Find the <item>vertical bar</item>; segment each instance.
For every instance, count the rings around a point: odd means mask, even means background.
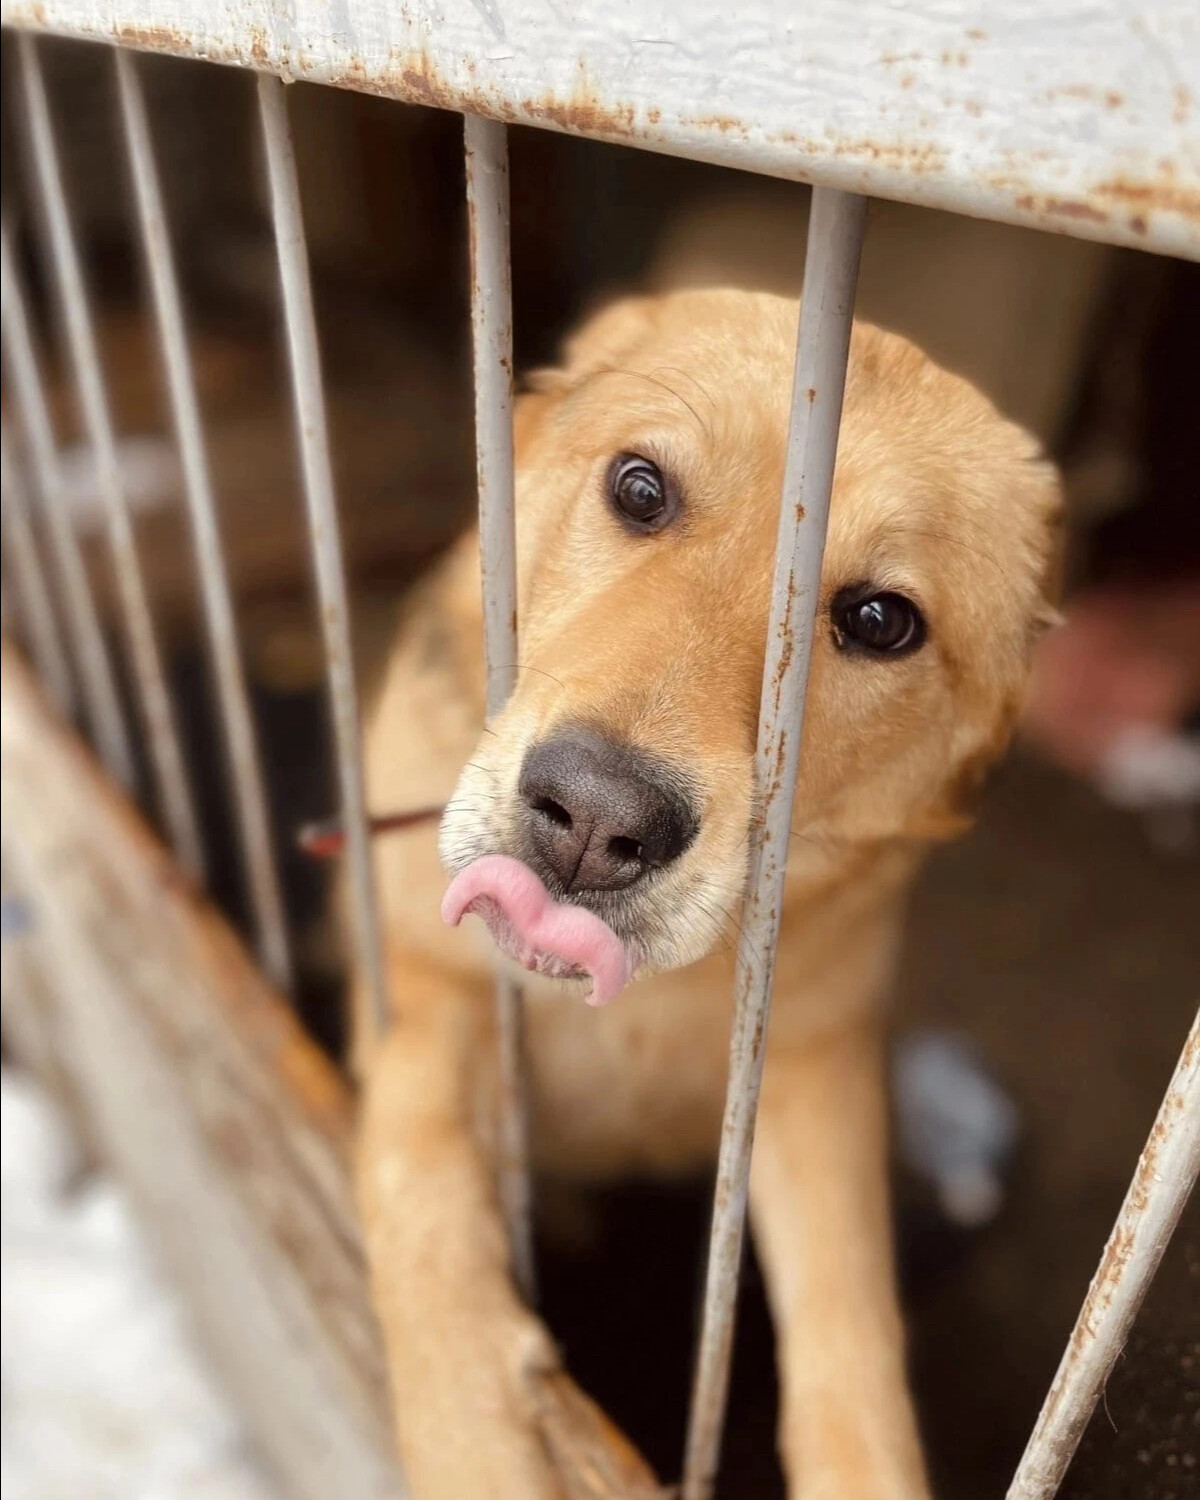
[[[1192,1026],[1057,1372],[1009,1490],[1006,1500],[1048,1500],[1057,1492],[1101,1392],[1123,1346],[1200,1170],[1200,1011]]]
[[[128,789],[135,781],[133,756],[105,638],[65,501],[58,454],[37,363],[30,324],[7,223],[0,221],[0,321],[5,355],[14,387],[15,405],[26,449],[32,462],[37,493],[43,505],[55,565],[65,606],[68,632],[83,693],[88,722],[109,772]]]
[[[285,912],[274,858],[260,756],[238,639],[179,287],[144,97],[133,55],[117,47],[113,56],[146,263],[184,480],[184,487],[235,800],[244,863],[262,963],[272,980],[285,991],[290,988],[292,972]]]
[[[11,435],[5,421],[0,428],[0,489],[3,495],[2,523],[6,556],[12,560],[21,608],[27,619],[31,649],[42,681],[59,710],[69,715],[73,707],[74,691],[66,655],[34,536],[24,485],[13,458]]]
[[[726,1402],[755,1120],[763,1068],[774,966],[813,637],[866,210],[864,197],[818,187],[813,191],[757,742],[756,779],[763,797],[762,820],[754,849],[738,954],[729,1074],[715,1190],[701,1328],[685,1456],[682,1500],[709,1500],[716,1477]]]
[[[367,823],[359,711],[353,664],[348,600],[333,480],[318,343],[296,165],[283,84],[265,73],[258,78],[258,91],[289,347],[296,419],[331,696],[343,828],[345,835],[358,965],[365,978],[376,1029],[381,1035],[388,1021],[388,997],[381,928]]]
[[[143,578],[117,454],[113,425],[78,251],[68,213],[62,176],[35,39],[26,32],[18,35],[19,55],[35,165],[47,218],[58,293],[61,301],[77,386],[107,514],[109,538],[138,692],[164,817],[180,862],[195,877],[203,876],[203,853],[179,736]]]
[[[513,434],[512,322],[508,145],[505,125],[478,116],[464,115],[464,142],[469,222],[477,471],[486,684],[486,712],[489,722],[499,713],[513,690],[517,669],[517,606]],[[528,1162],[528,1122],[524,1051],[524,1010],[520,986],[503,974],[497,978],[496,1007],[499,1058],[498,1143],[499,1193],[509,1232],[515,1278],[526,1298],[535,1295],[531,1183]]]

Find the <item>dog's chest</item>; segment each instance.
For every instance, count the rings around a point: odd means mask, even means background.
[[[556,1173],[587,1176],[683,1172],[705,1163],[716,1151],[727,1066],[731,979],[728,962],[714,958],[691,968],[636,984],[605,1009],[595,1010],[557,987],[528,986],[527,1022],[533,1085],[535,1153],[541,1166]]]

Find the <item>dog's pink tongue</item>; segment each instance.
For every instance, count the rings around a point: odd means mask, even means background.
[[[497,945],[526,968],[560,977],[589,975],[593,984],[587,1003],[598,1006],[607,1003],[631,980],[631,959],[615,933],[602,919],[586,909],[553,900],[536,874],[526,864],[506,856],[490,855],[476,860],[453,879],[442,900],[442,918],[455,927],[466,913],[473,913],[485,920]]]

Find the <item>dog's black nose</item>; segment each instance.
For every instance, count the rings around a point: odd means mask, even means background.
[[[547,884],[564,892],[617,890],[631,885],[650,870],[667,865],[685,851],[697,831],[697,818],[677,778],[647,755],[586,728],[559,732],[528,751],[519,780],[527,860]]]

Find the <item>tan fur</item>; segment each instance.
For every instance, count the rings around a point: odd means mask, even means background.
[[[480,735],[483,685],[476,538],[467,537],[414,601],[389,667],[368,740],[371,804],[383,810],[450,799],[440,846],[452,868],[510,838],[523,752],[564,718],[592,721],[683,769],[700,794],[700,833],[644,900],[653,924],[639,980],[604,1011],[589,1010],[561,983],[526,977],[538,1164],[580,1178],[682,1170],[712,1159],[720,1121],[730,1012],[732,927],[743,888],[754,799],[752,763],[797,314],[794,302],[765,294],[693,291],[614,304],[570,343],[562,370],[539,377],[518,410],[520,657],[517,692],[491,732]],[[1028,437],[902,339],[863,325],[855,330],[815,645],[752,1190],[753,1222],[780,1334],[781,1444],[793,1495],[841,1500],[924,1495],[923,1469],[906,1388],[888,1242],[880,1027],[907,888],[926,844],[965,825],[964,795],[1007,741],[1042,611],[1058,500],[1056,480]],[[437,917],[446,878],[433,831],[424,828],[377,844],[396,1024],[382,1045],[360,1052],[367,1081],[358,1182],[372,1275],[394,1380],[398,1437],[417,1500],[565,1494],[539,1430],[530,1376],[558,1362],[551,1338],[512,1288],[490,1164],[494,1063],[490,1016],[493,952],[478,922],[450,932]],[[916,598],[930,623],[926,646],[897,661],[851,659],[834,646],[826,606],[837,588],[865,579]],[[670,468],[684,496],[684,520],[657,536],[629,536],[609,512],[602,482],[611,457],[630,450]]]

